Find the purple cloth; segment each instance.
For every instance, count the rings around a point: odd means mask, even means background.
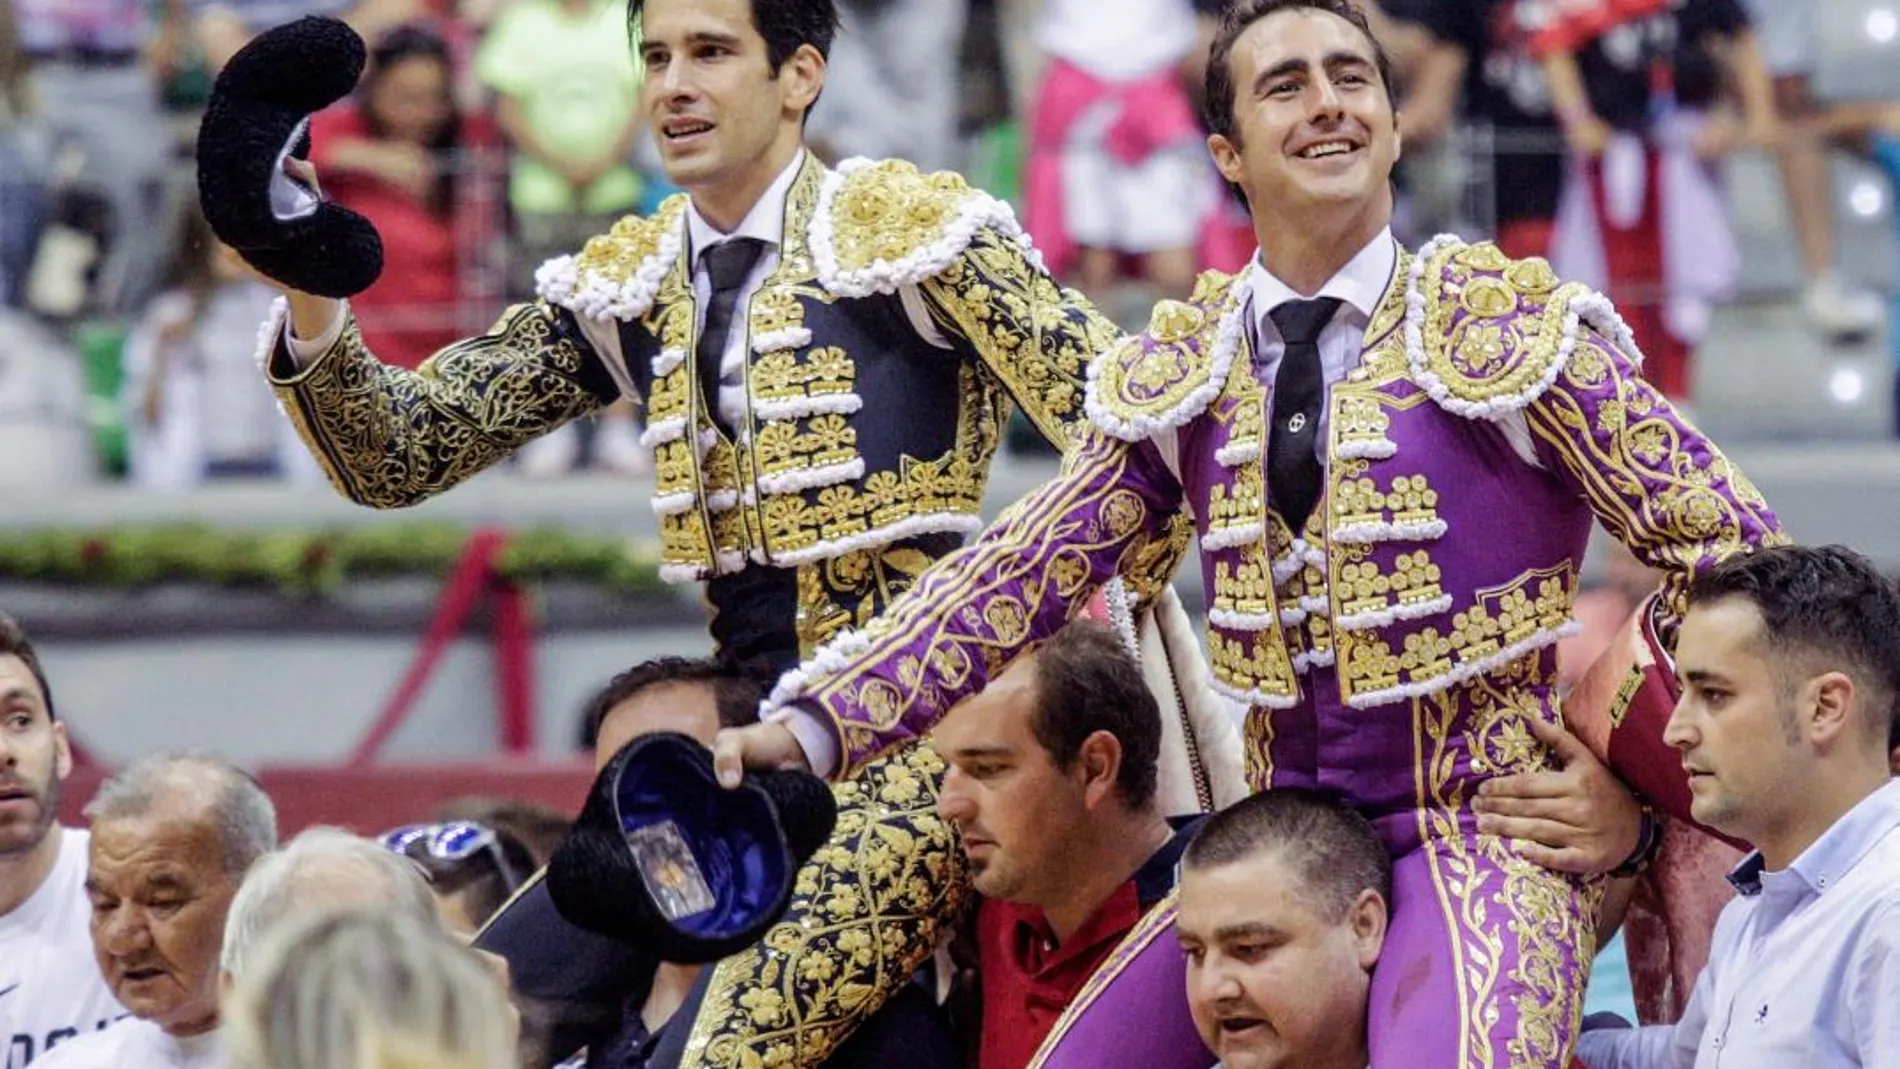
[[[1266,391],[1247,370],[1245,285],[1208,287],[1202,306],[1165,306],[1139,345],[1110,351],[1091,373],[1090,415],[1100,427],[1068,456],[1061,475],[1010,510],[978,542],[937,564],[870,629],[844,637],[783,682],[773,698],[821,708],[837,727],[847,774],[880,751],[928,731],[942,712],[979,689],[1017,653],[1058,630],[1103,581],[1154,556],[1175,509],[1191,507],[1202,540],[1214,685],[1251,706],[1244,733],[1252,785],[1327,787],[1372,819],[1403,870],[1390,957],[1375,976],[1374,1066],[1559,1064],[1570,1045],[1590,956],[1595,893],[1530,865],[1503,843],[1479,841],[1467,800],[1484,778],[1538,768],[1547,758],[1525,721],[1557,719],[1555,643],[1566,631],[1592,517],[1665,575],[1664,609],[1672,622],[1693,571],[1726,555],[1781,537],[1774,515],[1741,475],[1642,378],[1622,323],[1594,293],[1558,285],[1542,261],[1509,262],[1491,247],[1432,247],[1408,293],[1409,255],[1370,326],[1360,368],[1331,394],[1327,503],[1297,541],[1271,512],[1262,472]]]

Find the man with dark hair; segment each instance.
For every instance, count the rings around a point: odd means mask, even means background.
[[[721,727],[756,722],[763,686],[757,679],[725,661],[668,656],[644,662],[616,676],[589,704],[588,720],[596,726],[595,768],[605,768],[620,751],[642,737],[661,732],[681,733],[709,745]],[[616,1024],[589,1037],[583,1065],[592,1069],[673,1069],[682,1064],[697,1016],[713,985],[714,968],[661,961],[655,968],[641,973],[619,993],[625,1007]],[[898,991],[829,1057],[814,1057],[798,1064],[838,1069],[884,1066],[900,1052],[911,1069],[953,1069],[961,1053],[942,1014],[923,989],[911,984]],[[547,932],[549,941],[558,940],[564,920],[525,894],[504,908],[504,913],[521,912],[518,923]],[[863,828],[864,799],[846,796],[839,804]]]
[[[1635,806],[1618,841],[1588,855],[1542,854],[1567,871],[1544,869],[1516,841],[1478,834],[1471,802],[1485,781],[1544,768],[1552,753],[1530,726],[1559,721],[1556,645],[1567,631],[1593,519],[1664,575],[1656,630],[1672,642],[1688,578],[1726,556],[1782,537],[1755,488],[1643,377],[1627,332],[1606,298],[1555,278],[1547,264],[1444,236],[1413,254],[1392,238],[1392,171],[1402,140],[1381,51],[1359,10],[1343,0],[1237,0],[1216,32],[1208,68],[1209,148],[1220,171],[1247,196],[1260,253],[1241,275],[1205,274],[1191,301],[1159,303],[1147,331],[1092,363],[1086,405],[1090,420],[1057,478],[1009,510],[980,541],[937,565],[871,627],[833,643],[777,686],[766,722],[721,738],[722,773],[794,763],[837,775],[931,730],[946,708],[981,689],[1018,654],[1051,636],[1090,595],[1191,515],[1199,530],[1213,685],[1248,708],[1244,729],[1251,785],[1332,790],[1372,821],[1395,859],[1393,940],[1372,981],[1372,1065],[1561,1064],[1569,1048],[1593,948],[1595,892],[1576,878],[1640,861]]]
[[[1157,805],[1156,784],[1161,732],[1160,710],[1134,661],[1110,627],[1080,620],[1063,629],[1033,655],[1020,658],[988,687],[951,711],[937,729],[936,746],[949,765],[937,810],[956,825],[983,899],[976,914],[976,937],[982,1008],[978,1069],[1023,1069],[1084,983],[1139,920],[1172,890],[1176,863],[1195,819],[1170,822]]]
[[[92,956],[85,885],[90,837],[86,830],[57,825],[62,783],[72,771],[72,754],[64,725],[57,720],[49,686],[32,642],[15,620],[0,613],[0,1041],[4,1041],[3,1069],[22,1069],[58,1045],[85,1033],[102,1029],[125,1014]]]
[[[1317,792],[1290,788],[1259,793],[1208,819],[1187,849],[1183,860],[1175,934],[1187,960],[1187,1001],[1202,1039],[1228,1069],[1363,1069],[1368,1063],[1367,1008],[1372,972],[1387,939],[1393,866],[1382,841],[1366,818]]]
[[[833,635],[868,623],[926,567],[978,529],[989,465],[1013,407],[1058,447],[1081,420],[1086,365],[1120,334],[1079,296],[1053,281],[1007,205],[950,174],[925,175],[904,161],[848,161],[831,170],[804,146],[804,120],[823,89],[837,14],[834,0],[637,0],[628,6],[645,71],[640,103],[670,181],[684,189],[646,218],[627,217],[575,254],[547,262],[538,273],[538,300],[508,308],[488,334],[445,348],[417,373],[383,365],[365,347],[344,303],[292,291],[266,331],[268,372],[287,411],[336,486],[354,501],[377,507],[406,506],[445,490],[554,428],[625,397],[644,405],[664,580],[705,584],[717,654],[782,672]],[[792,997],[802,1051],[829,1047],[930,953],[942,925],[923,918],[903,941],[889,912],[860,917],[879,953],[836,962],[877,995],[859,1001]],[[929,796],[942,766],[926,747],[895,755]],[[942,822],[939,837],[899,828],[915,862],[955,848]],[[753,1031],[752,1017],[736,1007],[727,1015],[735,1030]],[[287,165],[309,184],[316,174],[296,161]],[[873,910],[884,892],[853,899]]]
[[[582,716],[582,738],[585,748],[594,751],[601,764],[636,735],[655,730],[674,730],[696,736],[705,721],[708,702],[712,721],[719,728],[745,726],[756,722],[763,684],[755,677],[721,660],[665,656],[644,662],[616,675],[589,703]],[[635,707],[652,708],[662,719],[656,723],[619,714]],[[664,696],[660,692],[676,700],[664,703],[652,700]]]
[[[654,449],[663,578],[707,584],[713,638],[722,655],[783,670],[838,631],[867,622],[926,565],[978,528],[983,486],[1004,419],[1015,405],[1057,446],[1080,419],[1085,365],[1119,333],[1080,297],[1052,282],[1006,205],[949,174],[924,175],[905,162],[849,161],[834,172],[804,147],[803,122],[823,88],[838,17],[834,0],[632,0],[628,19],[646,71],[641,104],[669,178],[685,192],[540,268],[537,301],[507,309],[490,334],[444,349],[421,374],[381,365],[365,348],[344,303],[289,291],[268,368],[287,409],[337,487],[360,504],[403,507],[445,490],[556,427],[626,396],[646,406],[646,444]]]
[[[1900,594],[1865,558],[1842,547],[1777,547],[1725,562],[1696,577],[1677,643],[1676,669],[1685,689],[1664,734],[1687,768],[1695,818],[1757,847],[1727,877],[1740,893],[1721,913],[1707,966],[1679,1023],[1642,1029],[1588,1032],[1579,1041],[1578,1054],[1593,1069],[1723,1065],[1734,1069],[1794,1065],[1824,1069],[1894,1065],[1900,1049],[1900,813],[1900,783],[1891,779],[1889,755],[1900,683]]]

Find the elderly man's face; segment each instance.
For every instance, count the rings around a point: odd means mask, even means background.
[[[167,800],[142,815],[96,821],[92,830],[90,870],[87,887],[92,906],[92,934],[97,962],[117,998],[133,1015],[157,1024],[174,1035],[191,1035],[216,1027],[218,956],[229,906],[237,887],[237,877],[223,871],[220,839],[210,811],[201,798]]]

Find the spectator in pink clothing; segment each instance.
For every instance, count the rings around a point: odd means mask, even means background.
[[[1049,58],[1030,118],[1025,198],[1027,226],[1053,271],[1099,297],[1117,282],[1124,260],[1137,260],[1142,277],[1171,296],[1186,297],[1198,267],[1197,247],[1205,214],[1216,205],[1219,191],[1181,73],[1197,41],[1197,19],[1190,0],[1048,0],[1036,41]]]

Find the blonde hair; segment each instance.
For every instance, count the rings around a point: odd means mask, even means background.
[[[438,927],[402,913],[349,910],[304,917],[267,936],[248,972],[238,978],[225,1009],[227,1069],[513,1069],[517,1061],[509,1008],[499,980],[486,971],[473,951],[455,943]]]

